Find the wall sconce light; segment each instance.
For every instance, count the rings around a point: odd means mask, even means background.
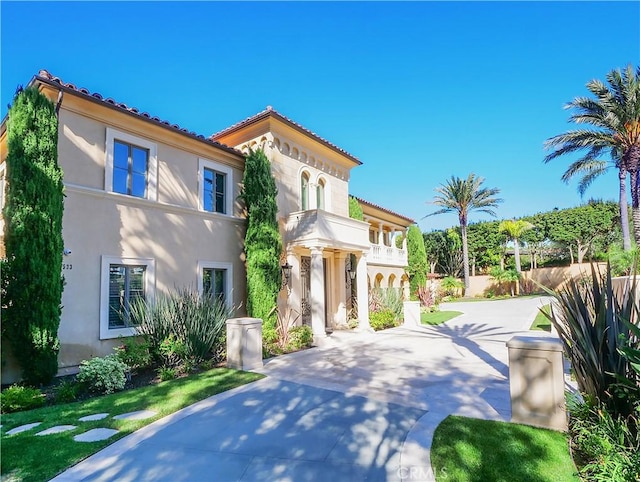
[[[351,280],[354,280],[356,276],[356,270],[353,269],[353,267],[349,267],[351,268],[347,269],[347,272]]]
[[[282,280],[281,289],[285,287],[285,286],[289,287],[290,283],[292,267],[287,261],[285,264],[281,266],[282,274]]]

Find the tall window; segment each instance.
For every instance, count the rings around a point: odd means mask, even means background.
[[[146,139],[107,127],[106,132],[105,191],[114,192],[151,200],[157,200],[158,148],[156,144]]]
[[[309,177],[308,173],[304,172],[301,177],[301,210],[309,210]]]
[[[108,329],[115,329],[129,327],[129,321],[130,305],[137,300],[145,300],[145,278],[146,266],[109,264],[109,302]]]
[[[141,147],[118,140],[114,140],[113,161],[113,188],[114,192],[145,198],[147,194],[147,178],[149,154],[149,150]]]
[[[221,213],[226,215],[225,190],[225,182],[226,174],[205,167],[203,173],[204,180],[203,191],[203,207],[205,211]]]
[[[209,295],[218,299],[224,303],[226,300],[226,279],[227,273],[226,269],[204,268],[202,273],[203,285],[203,295]]]
[[[215,161],[200,158],[198,170],[199,180],[199,209],[203,211],[228,215],[232,215],[233,185],[233,171],[231,167]]]
[[[325,181],[321,179],[318,183],[316,188],[317,202],[317,208],[320,209],[324,210],[325,208]]]

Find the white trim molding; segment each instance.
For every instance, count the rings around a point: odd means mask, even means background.
[[[232,263],[228,262],[198,261],[197,268],[197,286],[198,292],[201,296],[204,290],[203,275],[203,269],[214,269],[225,270],[225,300],[228,307],[232,309],[233,305],[231,295],[232,295],[233,277],[233,267]]]
[[[137,329],[132,327],[109,329],[109,287],[110,265],[114,264],[138,266],[145,266],[145,299],[152,302],[155,297],[155,260],[148,258],[117,257],[104,255],[101,258],[100,312],[100,340],[117,338],[121,336],[132,336],[137,334]]]

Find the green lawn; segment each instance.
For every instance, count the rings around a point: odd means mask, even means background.
[[[253,381],[260,379],[263,375],[220,368],[211,370],[183,378],[74,403],[44,407],[28,411],[2,415],[1,464],[2,480],[23,481],[45,481],[115,441],[156,420],[203,399]],[[110,417],[95,422],[79,422],[78,418],[91,414],[102,413],[115,415],[144,409],[155,410],[159,414],[152,418],[134,421],[115,420]],[[106,441],[83,443],[73,441],[73,436],[91,429],[100,427],[117,429],[121,431]],[[56,425],[77,425],[76,430],[44,436],[33,436],[38,432]],[[5,432],[20,425],[38,421],[43,423],[32,430],[11,436],[4,436]]]
[[[437,311],[433,312],[425,312],[421,313],[421,323],[428,325],[438,325],[456,317],[461,315],[463,312],[455,311]]]
[[[516,481],[539,482],[550,482],[579,481],[576,469],[570,455],[567,436],[563,433],[521,425],[502,422],[488,421],[456,416],[448,416],[435,430],[431,451],[431,461],[437,481],[476,482],[507,482]]]
[[[547,317],[541,312],[538,312],[536,317],[530,328],[532,330],[538,330],[550,332],[551,330],[551,323]],[[542,306],[542,310],[549,315],[550,309],[550,305],[549,304]]]

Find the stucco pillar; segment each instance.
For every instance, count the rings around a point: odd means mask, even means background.
[[[368,300],[367,264],[365,253],[356,254],[357,260],[357,272],[356,276],[357,280],[357,294],[358,316],[358,323],[360,328],[366,330],[371,330],[369,321]]]
[[[392,230],[390,236],[390,247],[395,248],[396,246],[396,235],[397,233],[395,228],[392,228]]]
[[[346,258],[349,254],[345,252],[339,252],[335,254],[336,262],[336,274],[334,278],[336,285],[337,293],[334,289],[336,307],[336,311],[334,317],[334,322],[336,326],[346,325],[347,321],[347,298],[346,294],[347,288],[347,284],[346,279],[348,275],[346,271]]]
[[[380,223],[378,225],[378,245],[382,246],[383,244],[384,246],[384,236],[383,225],[384,224]]]
[[[403,238],[402,249],[406,251],[407,249],[407,237],[408,229],[405,229],[403,233]]]
[[[311,322],[314,339],[326,337],[325,320],[325,286],[323,260],[322,255],[323,251],[321,247],[311,248],[311,281],[310,285],[311,305]]]

